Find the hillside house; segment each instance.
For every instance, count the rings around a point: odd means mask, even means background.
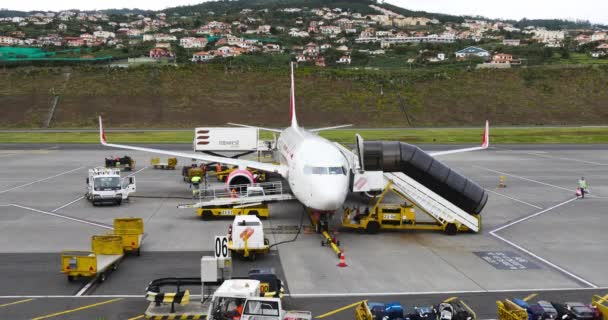
[[[192,61],[193,62],[203,62],[208,61],[214,58],[215,57],[212,53],[204,51],[200,51],[202,52],[197,52],[193,54]]]
[[[169,49],[165,48],[154,48],[149,51],[149,57],[152,58],[156,59],[167,58],[171,58],[174,56],[172,52]]]
[[[456,52],[455,54],[456,58],[461,59],[466,59],[474,57],[479,57],[486,58],[490,56],[490,53],[486,50],[476,47],[468,47],[466,48]]]
[[[341,64],[351,64],[351,60],[350,56],[344,55],[342,56],[341,56],[339,60],[336,61],[336,63]]]
[[[496,53],[492,58],[492,63],[505,63],[510,64],[513,60],[513,56],[510,54],[500,53]]]

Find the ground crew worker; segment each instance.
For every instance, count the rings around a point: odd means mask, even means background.
[[[237,194],[236,189],[232,188],[234,189],[231,189],[230,196],[232,198],[237,198]]]
[[[218,173],[222,171],[222,167],[220,163],[217,163],[216,166],[216,173]]]
[[[582,178],[578,181],[580,193],[581,194],[581,198],[584,198],[584,195],[587,191],[588,193],[588,186],[586,181],[584,177],[580,177]]]
[[[195,194],[195,190],[199,189],[201,178],[200,176],[193,176],[191,179],[191,186],[194,190],[193,191],[193,195]]]

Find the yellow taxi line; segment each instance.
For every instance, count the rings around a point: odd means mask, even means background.
[[[143,318],[145,315],[141,315],[127,319],[130,320],[135,320]]]
[[[527,302],[528,301],[532,299],[538,295],[537,293],[533,293],[529,295],[522,299],[522,300]]]
[[[35,299],[25,299],[23,300],[15,301],[10,303],[2,304],[1,303],[0,308],[5,307],[22,303],[28,302],[33,300]]]
[[[91,308],[98,306],[107,304],[122,300],[124,299],[122,298],[115,298],[117,299],[113,299],[100,302],[88,305],[87,305],[73,309],[63,311],[51,314],[38,317],[31,319],[34,320],[39,320],[46,319],[54,317],[65,314],[83,310]]]

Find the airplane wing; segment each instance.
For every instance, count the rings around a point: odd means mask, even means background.
[[[228,123],[226,124],[239,127],[250,128],[254,128],[258,129],[273,132],[280,133],[283,132],[279,129],[270,128],[253,126],[241,124],[232,123]]]
[[[278,173],[285,177],[287,170],[285,166],[254,161],[223,157],[213,156],[201,153],[172,151],[157,149],[117,144],[108,143],[103,128],[102,119],[100,115],[99,120],[99,127],[100,141],[102,145],[110,147],[139,151],[168,155],[178,157],[195,159],[207,162],[215,162],[237,166],[242,169],[249,168],[270,172]]]
[[[434,156],[438,156],[450,154],[460,153],[474,151],[487,149],[489,146],[490,141],[489,138],[489,121],[486,120],[485,128],[483,138],[482,145],[478,147],[465,148],[461,149],[457,149],[444,151],[434,152],[429,152],[429,155]]]
[[[307,131],[313,132],[317,132],[336,129],[347,127],[351,127],[352,125],[353,124],[348,124],[346,125],[342,125],[327,127],[320,128],[310,129]]]

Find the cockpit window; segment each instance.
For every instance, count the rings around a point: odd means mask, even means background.
[[[313,174],[316,175],[337,175],[339,174],[346,175],[346,171],[344,167],[320,167],[304,166],[304,174],[309,175]]]

